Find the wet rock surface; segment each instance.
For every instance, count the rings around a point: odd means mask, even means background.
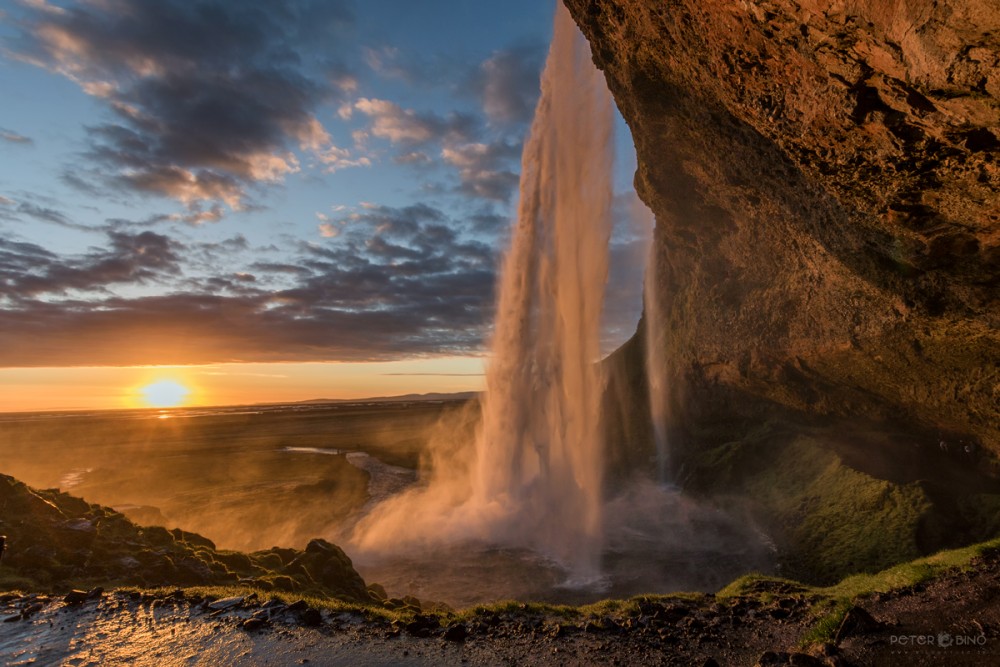
[[[831,603],[801,590],[749,591],[723,599],[710,595],[635,598],[635,603],[599,611],[557,613],[517,604],[462,613],[417,614],[393,620],[373,610],[318,609],[301,600],[290,603],[253,594],[217,599],[183,591],[149,593],[116,591],[73,606],[54,596],[10,594],[0,596],[0,656],[4,661],[43,664],[70,663],[81,657],[104,662],[183,657],[192,664],[336,664],[458,664],[491,665],[536,664],[789,665],[800,666],[994,664],[1000,655],[1000,557],[995,553],[974,562],[969,570],[949,573],[923,584],[860,599],[842,623],[851,627],[832,641],[811,643],[804,639]],[[901,641],[901,637],[933,637],[934,644]]]

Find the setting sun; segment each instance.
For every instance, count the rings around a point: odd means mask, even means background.
[[[175,381],[171,380],[162,380],[150,384],[141,388],[141,393],[144,401],[148,406],[160,408],[175,407],[182,404],[190,393],[190,389]]]

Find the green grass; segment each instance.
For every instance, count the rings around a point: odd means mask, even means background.
[[[256,594],[260,601],[278,600],[287,604],[302,600],[312,607],[322,610],[337,612],[349,612],[361,614],[370,620],[397,620],[411,618],[414,613],[401,611],[394,611],[373,605],[368,605],[345,601],[333,598],[279,591],[267,591],[251,586],[234,585],[230,586],[202,586],[145,588],[130,586],[117,587],[114,591],[128,593],[140,593],[164,598],[177,590],[182,590],[187,597],[209,597],[218,599]]]
[[[803,645],[831,641],[848,611],[862,599],[876,593],[885,593],[910,587],[933,579],[951,571],[969,568],[972,561],[978,557],[1000,550],[1000,537],[992,540],[961,548],[943,551],[891,567],[876,573],[851,575],[830,586],[805,586],[795,581],[758,574],[752,574],[739,578],[717,593],[716,598],[725,599],[740,596],[754,596],[766,602],[773,595],[765,590],[779,586],[799,588],[804,594],[820,598],[814,607],[816,621],[800,640]]]
[[[921,486],[916,483],[902,485],[878,479],[850,467],[820,439],[838,437],[833,433],[820,436],[788,436],[763,429],[747,435],[744,439],[709,448],[695,462],[701,492],[741,508],[747,508],[764,523],[764,530],[778,542],[780,570],[787,576],[814,584],[830,584],[859,571],[876,572],[896,563],[909,561],[921,555],[917,542],[918,527],[933,505]]]

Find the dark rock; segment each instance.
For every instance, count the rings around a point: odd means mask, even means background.
[[[300,622],[303,626],[312,627],[316,627],[322,625],[323,621],[322,615],[317,609],[309,607],[302,612],[300,616]]]
[[[269,624],[268,620],[265,618],[260,618],[255,616],[245,620],[239,625],[243,630],[250,631],[261,629]]]
[[[250,554],[251,560],[260,567],[272,571],[276,571],[282,568],[285,564],[282,560],[281,556],[276,553],[269,551],[261,551]]]
[[[654,614],[654,618],[668,623],[676,623],[686,617],[692,612],[688,607],[677,605],[672,606],[663,608]]]
[[[327,555],[334,554],[339,548],[325,540],[320,538],[310,540],[305,549],[306,553],[319,553]]]
[[[45,608],[43,602],[36,602],[23,609],[21,613],[22,617],[26,619]]]
[[[157,546],[172,546],[175,542],[174,535],[169,531],[161,526],[151,526],[142,529],[142,534],[146,541]]]
[[[80,604],[89,599],[87,592],[74,589],[64,597],[64,603],[71,605],[75,605]]]
[[[457,624],[453,624],[448,627],[443,636],[445,640],[455,642],[461,642],[465,640],[469,634],[468,630],[464,624],[459,623]]]
[[[758,659],[755,667],[777,667],[781,666],[802,667],[825,667],[825,662],[818,658],[802,653],[795,653],[767,651]]]
[[[280,575],[272,578],[271,582],[276,589],[283,591],[290,592],[296,590],[297,586],[295,580],[288,576],[284,575]]]
[[[175,540],[186,543],[194,547],[202,547],[214,551],[218,550],[215,543],[209,539],[201,535],[183,530],[179,528],[175,528],[170,531]]]
[[[21,612],[13,615],[5,617],[3,620],[4,623],[9,623],[17,621],[23,618]]]
[[[435,630],[440,629],[440,619],[435,616],[427,616],[418,614],[414,616],[413,620],[405,624],[405,629],[408,634],[418,637],[428,637]]]
[[[288,565],[298,557],[299,553],[294,549],[288,548],[272,547],[267,553],[271,553],[277,556],[283,565]]]
[[[884,626],[870,615],[871,614],[862,608],[858,607],[852,607],[844,617],[837,631],[833,643],[838,644],[844,639],[851,636],[868,634],[879,630]]]
[[[234,596],[217,600],[208,604],[208,608],[212,610],[228,610],[237,607],[243,603],[245,599],[245,596]]]
[[[305,611],[309,607],[307,602],[301,599],[291,603],[287,606],[287,610],[291,612],[300,612]]]
[[[378,602],[383,602],[389,598],[384,587],[377,583],[373,583],[368,585],[367,589],[372,599]]]

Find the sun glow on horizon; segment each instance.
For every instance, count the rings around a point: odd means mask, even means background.
[[[189,388],[177,381],[165,379],[144,386],[139,390],[146,405],[155,408],[167,408],[181,406],[191,392]]]

